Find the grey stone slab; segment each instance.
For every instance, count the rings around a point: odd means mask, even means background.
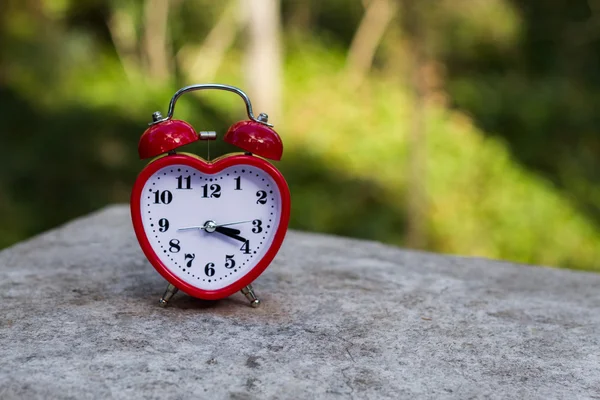
[[[113,206],[0,252],[0,290],[3,308],[0,317],[0,399],[72,398],[77,399],[122,398],[169,399],[187,398],[226,399],[389,399],[600,398],[600,275],[586,273],[408,251],[377,243],[290,231],[279,255],[254,286],[264,305],[252,310],[240,293],[219,302],[200,301],[179,293],[166,310],[156,304],[166,285],[144,257],[135,240],[126,206]]]

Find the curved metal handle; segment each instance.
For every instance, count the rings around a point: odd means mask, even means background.
[[[258,118],[254,117],[250,100],[246,93],[237,87],[221,84],[200,84],[183,87],[175,93],[170,102],[167,116],[164,119],[159,112],[153,113],[153,121],[150,125],[172,119],[176,102],[180,96],[187,92],[209,89],[229,91],[239,95],[244,100],[248,117],[253,121],[272,127],[273,125],[268,123],[268,115],[263,113],[258,116]]]

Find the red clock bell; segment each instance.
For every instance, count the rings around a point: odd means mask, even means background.
[[[281,173],[268,160],[280,160],[283,152],[282,140],[269,123],[266,113],[254,118],[249,97],[240,88],[216,84],[185,86],[172,97],[166,118],[158,112],[154,112],[152,125],[141,136],[138,150],[141,159],[153,158],[139,175],[134,185],[131,197],[131,215],[136,236],[145,255],[152,265],[168,282],[167,289],[158,304],[165,307],[176,291],[181,290],[191,296],[208,300],[221,299],[241,290],[254,308],[260,304],[251,284],[270,264],[280,248],[286,234],[290,211],[290,196],[287,184]],[[228,154],[211,161],[189,153],[177,153],[178,148],[198,140],[215,140],[216,132],[197,132],[188,122],[172,119],[177,99],[185,92],[208,89],[229,91],[239,95],[244,101],[249,119],[233,124],[223,137],[224,141],[242,149],[242,153]]]

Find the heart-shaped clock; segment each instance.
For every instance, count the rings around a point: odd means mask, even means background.
[[[250,101],[240,89],[230,86],[211,84],[186,87],[177,92],[171,101],[167,119],[155,112],[153,125],[141,136],[139,148],[141,158],[156,157],[139,174],[132,192],[131,207],[134,230],[143,252],[154,267],[170,284],[159,303],[165,306],[178,289],[192,296],[209,300],[224,298],[238,291],[246,295],[254,307],[259,305],[251,284],[269,265],[277,253],[285,237],[290,213],[290,194],[285,180],[279,171],[262,157],[280,160],[283,149],[280,138],[267,122],[265,113],[254,119]],[[176,99],[184,92],[201,89],[220,89],[237,93],[245,100],[250,120],[234,124],[225,135],[224,140],[243,149],[246,153],[225,155],[211,162],[191,154],[174,152],[176,148],[200,139],[210,140],[216,138],[215,132],[202,132],[198,135],[187,122],[171,120]]]

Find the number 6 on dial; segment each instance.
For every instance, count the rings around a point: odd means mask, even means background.
[[[270,264],[280,248],[286,234],[290,212],[290,196],[287,184],[281,173],[265,159],[280,160],[283,150],[281,139],[268,123],[266,113],[254,118],[250,101],[244,92],[232,86],[210,84],[186,87],[176,92],[171,101],[166,119],[159,112],[153,113],[153,122],[140,139],[139,154],[141,159],[154,158],[138,175],[131,195],[131,215],[136,236],[145,255],[153,266],[170,283],[159,302],[164,307],[179,289],[194,297],[210,300],[221,299],[241,290],[254,308],[259,305],[251,284]],[[249,120],[236,123],[225,134],[224,141],[243,149],[244,153],[228,154],[212,162],[190,154],[175,152],[176,148],[197,140],[215,140],[215,132],[196,132],[187,122],[172,119],[175,103],[184,92],[203,89],[226,90],[237,94],[245,101]]]

